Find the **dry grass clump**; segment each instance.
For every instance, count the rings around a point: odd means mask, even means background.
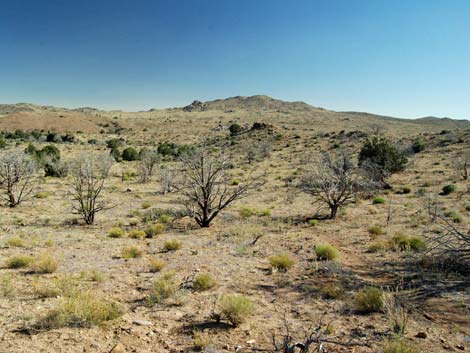
[[[10,274],[5,274],[0,276],[0,296],[5,298],[13,296],[15,290],[12,277]]]
[[[202,351],[206,348],[211,345],[211,341],[210,337],[207,333],[198,331],[194,331],[193,334],[193,343],[194,349],[198,351]]]
[[[318,259],[321,260],[334,260],[338,258],[339,256],[339,252],[334,246],[327,244],[317,244],[319,245],[315,245],[314,249]]]
[[[111,228],[108,233],[108,236],[112,238],[120,238],[124,236],[125,234],[125,233],[123,229],[118,227],[113,227],[115,228]]]
[[[177,281],[175,279],[175,272],[168,272],[161,277],[157,279],[153,282],[149,297],[149,300],[151,304],[159,303],[176,295],[179,288]]]
[[[385,241],[377,241],[369,244],[367,251],[367,252],[372,253],[389,250],[391,248],[390,243],[391,242]]]
[[[153,238],[154,236],[162,234],[165,230],[165,225],[160,223],[159,223],[152,225],[148,226],[145,230],[146,237],[149,238]]]
[[[255,309],[255,305],[249,299],[242,295],[234,294],[226,294],[228,295],[223,295],[219,301],[218,306],[221,316],[229,321],[232,325],[237,326],[242,323],[246,321],[246,319],[254,313]]]
[[[168,252],[171,251],[175,251],[181,249],[182,245],[182,244],[180,241],[176,240],[168,240],[167,242],[166,240],[163,246],[163,250]]]
[[[124,259],[128,259],[140,257],[142,256],[142,250],[139,248],[135,246],[129,246],[122,249],[122,256]]]
[[[279,255],[274,255],[269,258],[270,266],[271,264],[272,268],[280,272],[285,272],[293,266],[295,262],[294,261],[288,254],[277,254]]]
[[[106,300],[98,296],[93,291],[76,291],[70,295],[62,298],[56,308],[38,322],[37,326],[44,329],[50,329],[64,327],[88,327],[100,324],[104,322],[118,318],[121,314],[121,310],[117,304]]]
[[[21,255],[17,256],[13,256],[7,259],[5,263],[5,267],[11,269],[15,269],[28,267],[34,260],[35,259],[31,256],[24,255]]]
[[[383,227],[377,226],[372,226],[368,228],[368,232],[371,237],[372,238],[374,239],[381,235],[382,235],[386,232],[381,228]]]
[[[156,257],[152,257],[148,259],[149,271],[152,272],[159,272],[166,266],[166,262]]]
[[[142,230],[132,230],[132,231],[128,233],[128,237],[134,239],[142,239],[146,237],[146,233]]]
[[[31,263],[30,267],[31,271],[39,274],[43,274],[52,273],[56,271],[58,267],[58,262],[51,254],[47,253],[43,253],[35,257],[33,262]]]
[[[94,282],[102,282],[104,279],[104,274],[98,270],[92,269],[93,270],[83,271],[80,274],[80,275],[82,279]]]
[[[196,275],[193,281],[193,288],[198,291],[202,291],[207,290],[213,288],[216,284],[216,282],[212,275],[208,273],[203,273]]]
[[[367,287],[356,293],[354,300],[354,308],[357,312],[365,314],[367,313],[376,312],[382,310],[383,306],[383,291],[376,287]]]
[[[320,288],[320,292],[321,296],[325,299],[339,299],[344,296],[345,292],[344,288],[339,284],[329,283],[324,285]]]
[[[80,291],[84,288],[82,284],[76,276],[70,275],[63,275],[59,277],[47,282],[43,280],[34,280],[32,283],[32,290],[35,295],[40,298],[48,298],[62,296],[71,296],[75,293]]]
[[[386,341],[383,346],[383,352],[386,353],[418,353],[421,351],[420,350],[417,345],[411,342],[407,341],[403,339],[395,339],[387,341]]]
[[[12,237],[14,238],[10,238],[7,242],[7,245],[11,247],[25,247],[25,243],[23,239],[19,237]]]
[[[143,209],[147,209],[151,207],[151,203],[149,202],[142,202],[141,207]]]

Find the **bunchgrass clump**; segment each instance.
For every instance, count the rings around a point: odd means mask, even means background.
[[[108,233],[108,236],[112,238],[120,238],[124,236],[125,234],[125,233],[123,229],[118,227],[113,227],[115,228],[111,228]]]
[[[25,243],[23,239],[19,237],[12,237],[14,238],[10,238],[7,242],[7,245],[11,247],[25,247]]]
[[[149,271],[154,273],[159,272],[166,266],[166,262],[156,257],[152,257],[148,259]]]
[[[371,253],[375,253],[388,250],[390,249],[390,243],[386,241],[377,241],[369,244],[367,251],[367,252]]]
[[[122,257],[125,259],[137,258],[142,256],[142,250],[139,248],[135,246],[128,246],[122,249]]]
[[[365,314],[367,313],[376,312],[382,310],[383,306],[383,291],[376,287],[366,287],[356,293],[353,303],[354,304],[354,308],[357,312]]]
[[[133,230],[128,233],[128,237],[134,239],[142,239],[146,237],[146,233],[142,230]]]
[[[209,346],[210,346],[211,342],[210,336],[207,333],[198,331],[194,331],[193,334],[193,343],[194,349],[198,351],[202,351]]]
[[[344,296],[345,291],[343,287],[339,284],[329,283],[327,283],[320,288],[320,292],[321,296],[325,299],[339,299]]]
[[[5,267],[11,269],[15,269],[28,267],[34,260],[35,259],[31,256],[24,255],[21,255],[17,256],[13,256],[7,259],[5,263]]]
[[[248,218],[251,217],[256,214],[256,210],[255,209],[250,207],[245,206],[240,208],[239,213],[240,217],[244,218]]]
[[[381,235],[382,235],[386,232],[382,229],[382,227],[375,225],[377,226],[372,226],[368,228],[368,232],[370,236],[374,239]]]
[[[32,272],[40,274],[45,274],[52,273],[56,271],[58,267],[58,262],[51,254],[47,253],[43,253],[36,256],[33,261],[30,265],[30,268]]]
[[[334,260],[338,258],[339,256],[339,252],[334,246],[327,244],[317,244],[319,245],[315,245],[314,249],[317,257],[320,260]]]
[[[89,327],[100,324],[104,322],[118,318],[122,314],[121,310],[117,304],[106,300],[98,296],[93,291],[76,291],[69,296],[63,297],[55,309],[54,309],[45,317],[38,322],[37,326],[44,329],[51,329],[63,327]]]
[[[223,295],[219,301],[218,306],[221,316],[230,322],[232,325],[237,326],[242,323],[245,322],[248,317],[253,314],[255,310],[255,306],[251,300],[242,295],[234,294],[227,294]]]
[[[208,273],[203,273],[196,275],[193,281],[193,288],[198,291],[202,291],[210,289],[214,287],[216,283],[216,282],[212,275]]]
[[[175,296],[179,288],[178,284],[175,279],[175,275],[174,272],[168,272],[161,277],[157,279],[152,283],[152,287],[150,291],[149,302],[153,304],[160,303],[165,300]]]
[[[409,236],[402,233],[396,233],[391,240],[391,245],[397,249],[401,251],[419,251],[425,249],[425,242],[424,238],[417,236]]]
[[[385,342],[383,346],[383,352],[386,353],[419,353],[420,351],[419,347],[414,343],[406,340],[404,339],[393,339]]]
[[[276,270],[280,272],[285,272],[293,266],[295,262],[294,261],[288,254],[278,254],[270,257],[269,260],[271,267]]]
[[[318,225],[319,221],[316,219],[311,219],[308,221],[309,225],[313,227]]]
[[[167,252],[171,251],[175,251],[181,249],[182,245],[182,244],[180,241],[176,240],[166,240],[163,246],[163,250]]]
[[[141,204],[141,208],[143,209],[147,209],[151,207],[151,203],[149,202],[144,202]]]
[[[385,198],[378,196],[377,196],[373,198],[372,203],[375,204],[385,204],[386,201]]]
[[[155,236],[162,234],[165,230],[165,225],[160,223],[159,223],[152,225],[148,226],[145,230],[146,237],[148,238],[152,238]]]

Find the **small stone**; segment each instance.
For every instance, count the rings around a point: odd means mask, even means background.
[[[424,339],[428,337],[427,336],[426,332],[418,332],[415,336],[415,337]]]
[[[252,339],[245,342],[250,345],[251,345],[255,343],[257,341],[254,339]]]
[[[109,353],[126,353],[126,351],[124,347],[121,343],[117,343],[111,350]]]
[[[133,320],[132,323],[140,326],[149,326],[153,325],[152,322],[144,320]]]
[[[458,349],[464,351],[465,349],[465,347],[461,344],[457,344],[456,347]]]

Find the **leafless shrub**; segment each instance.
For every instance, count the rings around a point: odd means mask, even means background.
[[[82,217],[86,224],[93,224],[96,213],[110,208],[99,198],[103,189],[104,183],[108,175],[112,162],[109,156],[96,156],[90,155],[88,156],[82,156],[72,163],[71,168],[72,181],[70,184],[70,192],[74,202],[73,207]]]
[[[465,150],[459,155],[458,155],[454,165],[455,170],[460,174],[463,179],[464,180],[468,180],[469,176],[470,168],[470,150]]]
[[[33,179],[37,171],[37,163],[29,156],[20,151],[9,151],[0,155],[0,189],[3,189],[5,193],[5,197],[9,206],[13,208],[20,204],[33,190]]]
[[[208,227],[214,218],[224,209],[236,200],[246,196],[249,192],[258,187],[263,183],[251,178],[237,185],[229,185],[230,180],[227,170],[230,165],[229,160],[222,156],[211,155],[206,149],[201,149],[181,157],[182,164],[181,179],[175,181],[174,186],[184,197],[184,204],[200,227]]]
[[[363,183],[356,172],[347,153],[343,152],[335,159],[328,153],[324,152],[320,161],[311,163],[301,179],[299,186],[301,190],[311,195],[319,202],[329,207],[330,211],[329,219],[333,219],[337,216],[337,211],[342,207],[354,201],[359,192],[364,189]]]
[[[154,170],[160,161],[159,154],[155,151],[146,150],[141,153],[139,165],[139,178],[140,182],[145,183],[149,182],[154,174]]]
[[[408,321],[409,304],[405,295],[400,295],[399,287],[394,290],[388,292],[384,292],[382,301],[383,301],[384,310],[390,323],[391,328],[394,334],[399,335],[405,335]]]
[[[176,171],[167,168],[163,168],[161,169],[160,178],[161,191],[164,195],[165,194],[172,192],[174,188],[173,186],[176,175]]]

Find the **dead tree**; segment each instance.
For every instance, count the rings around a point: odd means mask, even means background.
[[[72,181],[70,185],[70,192],[74,202],[73,207],[82,217],[86,224],[90,225],[94,223],[95,217],[97,213],[110,208],[104,201],[100,200],[102,190],[112,164],[111,159],[107,156],[82,156],[72,164],[71,169]]]
[[[306,193],[314,197],[316,201],[327,206],[330,211],[329,218],[333,219],[337,216],[337,211],[342,207],[354,201],[356,196],[362,188],[357,174],[347,154],[343,152],[335,160],[329,153],[324,152],[320,161],[311,163],[304,174],[300,181],[299,188]]]
[[[146,183],[150,181],[154,173],[155,168],[160,161],[159,154],[155,151],[151,151],[147,150],[142,153],[140,157],[139,172],[139,178],[142,183]]]
[[[462,152],[460,156],[458,156],[454,166],[457,172],[461,175],[464,180],[468,180],[470,171],[470,150],[466,150]]]
[[[4,152],[0,157],[0,189],[4,189],[8,206],[12,208],[20,204],[33,191],[33,179],[37,171],[37,163],[29,156],[20,151]]]
[[[206,149],[201,149],[193,153],[184,156],[181,160],[182,162],[181,179],[174,183],[174,188],[184,196],[184,204],[197,223],[201,227],[209,227],[214,218],[224,209],[236,200],[244,197],[248,195],[250,191],[260,186],[262,183],[251,178],[237,185],[229,185],[230,178],[227,174],[227,170],[230,165],[229,160],[221,156],[210,155]]]

